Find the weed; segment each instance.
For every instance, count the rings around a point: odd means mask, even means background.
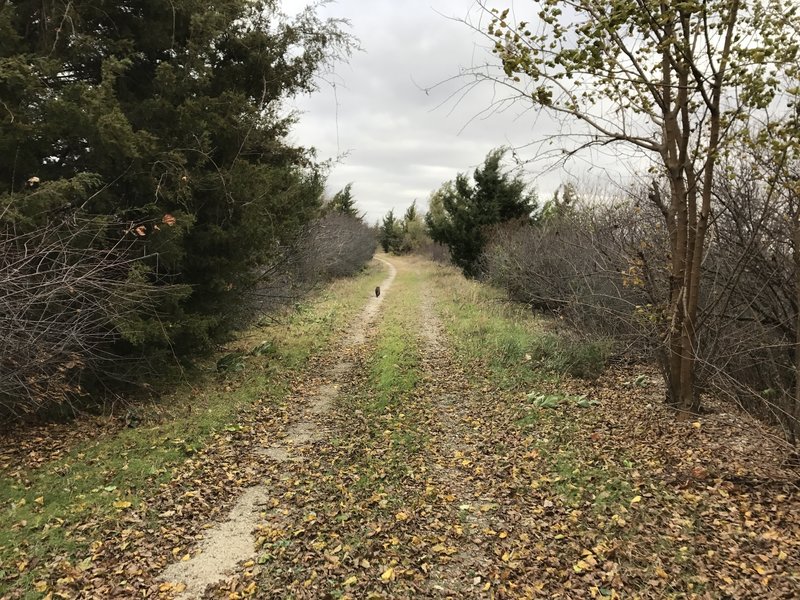
[[[571,403],[580,408],[588,408],[598,404],[598,401],[590,400],[584,395],[575,396],[563,394],[539,394],[532,392],[525,397],[534,408],[556,408],[561,405],[567,403]]]

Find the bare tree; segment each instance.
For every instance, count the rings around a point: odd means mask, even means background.
[[[358,217],[334,210],[309,223],[291,244],[279,249],[274,260],[262,268],[253,288],[246,291],[249,301],[245,305],[242,321],[250,320],[253,314],[262,314],[301,297],[317,285],[330,279],[352,275],[360,270],[373,256],[377,245],[376,233]]]
[[[144,266],[149,256],[142,254],[136,231],[142,224],[109,227],[107,222],[69,216],[26,232],[19,232],[9,224],[0,230],[0,416],[9,417],[35,412],[43,408],[71,403],[84,394],[82,383],[87,374],[94,373],[107,380],[144,366],[129,358],[121,359],[119,344],[134,341],[128,336],[143,320],[152,319],[157,331],[159,322],[159,303],[168,295],[187,293],[181,286],[158,286]],[[126,363],[124,370],[117,368],[120,363]]]
[[[769,152],[744,145],[736,158],[725,159],[714,187],[715,206],[705,253],[702,284],[705,291],[698,308],[698,339],[696,359],[699,380],[715,397],[729,400],[768,423],[780,426],[789,442],[795,446],[800,428],[800,404],[797,400],[798,320],[798,263],[797,217],[800,203],[796,181],[800,181],[797,163],[780,165]],[[537,226],[497,228],[482,260],[486,278],[506,289],[514,299],[559,316],[574,330],[590,337],[614,338],[618,356],[645,362],[659,355],[659,333],[667,327],[669,316],[670,272],[662,257],[669,251],[669,237],[658,209],[646,200],[651,191],[645,187],[632,190],[630,197],[603,204],[583,204],[546,218]],[[771,175],[767,178],[759,165],[769,168]]]

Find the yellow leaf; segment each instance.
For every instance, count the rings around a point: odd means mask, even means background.
[[[404,521],[408,520],[409,517],[407,513],[403,511],[399,511],[395,516],[397,521]]]
[[[577,573],[581,573],[585,570],[590,569],[592,565],[585,560],[580,560],[573,566],[573,570]]]
[[[395,573],[393,567],[390,567],[385,570],[381,576],[382,581],[390,581],[395,579]]]
[[[162,592],[166,592],[172,589],[173,587],[173,583],[169,582],[164,582],[166,583],[162,583],[159,587],[159,591]]]
[[[253,581],[244,589],[244,593],[250,595],[254,593],[256,589],[256,583],[257,582]]]
[[[132,506],[132,503],[129,501],[115,501],[113,504],[114,507],[118,509],[126,509]]]
[[[635,504],[641,502],[641,496],[636,496],[631,500],[631,504]]]
[[[352,576],[345,580],[343,585],[346,586],[354,585],[358,581],[356,576]]]
[[[42,505],[44,504],[44,497],[42,496],[38,497],[33,501],[37,504]]]
[[[759,565],[756,565],[755,567],[755,571],[760,575],[765,575],[767,571],[766,570],[765,568]]]
[[[181,582],[174,586],[174,591],[179,594],[185,591],[187,587],[185,583]]]
[[[39,581],[34,584],[34,590],[40,593],[44,593],[47,589],[48,585],[46,581]]]
[[[700,429],[701,427],[701,423],[698,421],[692,423],[692,427],[696,429]]]
[[[664,570],[664,569],[660,567],[656,567],[655,572],[657,576],[664,579],[668,579],[668,575]]]

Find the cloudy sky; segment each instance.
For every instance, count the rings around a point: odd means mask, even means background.
[[[462,21],[477,24],[481,16],[474,0],[338,0],[319,9],[322,16],[349,19],[351,32],[359,39],[363,50],[355,54],[347,64],[339,64],[316,94],[296,100],[297,108],[303,113],[294,133],[294,142],[317,148],[320,159],[339,159],[329,178],[330,193],[353,181],[354,198],[373,223],[392,207],[401,213],[415,198],[424,209],[429,193],[460,172],[470,171],[480,164],[491,149],[504,145],[519,148],[519,155],[530,159],[538,146],[524,148],[559,130],[559,126],[545,115],[538,115],[522,104],[485,114],[498,92],[486,84],[464,95],[457,91],[469,80],[454,77],[464,70],[493,60],[482,37]],[[562,181],[601,177],[601,167],[590,168],[586,160],[576,160],[566,170],[545,170],[545,163],[527,165],[525,176],[539,189],[540,197],[549,197]],[[309,3],[305,0],[284,0],[284,11],[291,14]]]

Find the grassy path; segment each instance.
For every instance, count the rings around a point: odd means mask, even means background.
[[[612,368],[601,374],[609,346],[572,340],[522,309],[502,303],[491,289],[466,281],[453,271],[416,258],[391,257],[360,278],[339,284],[295,318],[285,332],[269,331],[275,347],[264,356],[251,358],[240,375],[195,386],[201,394],[244,398],[199,429],[194,414],[166,420],[143,431],[110,432],[98,441],[65,443],[58,457],[3,472],[16,487],[4,499],[10,530],[0,538],[2,597],[135,597],[194,598],[794,598],[800,595],[800,502],[795,474],[781,466],[778,454],[743,416],[721,412],[692,423],[675,424],[660,403],[663,392],[654,373],[642,368]],[[95,488],[65,498],[44,518],[51,501],[43,490],[64,465],[77,465]],[[145,463],[151,451],[156,473],[126,477],[110,454],[123,443]],[[60,527],[70,535],[51,539],[48,532],[74,504],[86,511]],[[242,350],[258,345],[267,329],[241,341]],[[165,455],[161,445],[181,448],[181,456]],[[19,521],[38,518],[35,530]],[[381,283],[380,300],[371,293]]]

